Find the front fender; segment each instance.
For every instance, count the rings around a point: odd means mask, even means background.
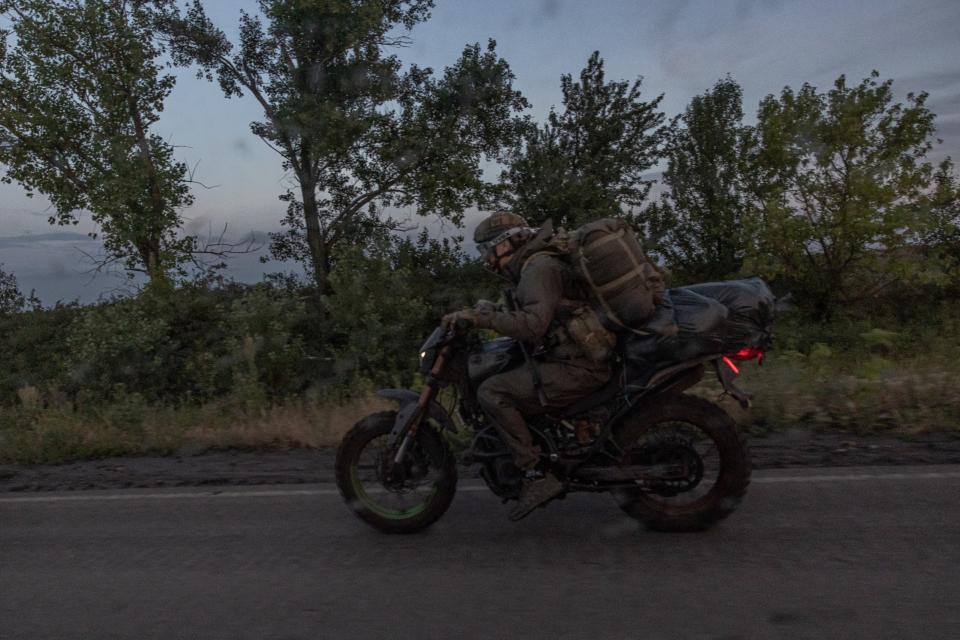
[[[397,402],[400,406],[400,414],[402,415],[412,411],[412,405],[416,405],[420,398],[420,394],[414,391],[406,389],[380,389],[375,394],[379,396]],[[445,429],[452,432],[456,432],[456,427],[450,415],[436,402],[432,401],[428,407],[428,414],[430,418],[438,423]]]

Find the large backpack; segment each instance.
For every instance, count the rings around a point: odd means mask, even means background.
[[[625,330],[642,333],[644,323],[653,316],[656,307],[663,299],[665,288],[660,270],[648,259],[639,240],[625,220],[614,218],[607,218],[588,223],[570,232],[558,232],[556,246],[566,255],[578,277],[583,281],[604,324],[614,331]]]

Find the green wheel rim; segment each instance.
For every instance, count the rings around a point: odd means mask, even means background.
[[[437,482],[434,483],[431,491],[422,502],[408,509],[401,511],[394,510],[387,508],[373,500],[365,490],[357,475],[357,467],[355,463],[351,467],[351,480],[358,499],[369,509],[378,515],[387,519],[394,520],[402,520],[415,517],[424,511],[429,503],[437,493]]]

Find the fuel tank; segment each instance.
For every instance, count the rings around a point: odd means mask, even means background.
[[[522,361],[522,354],[516,340],[504,337],[484,342],[480,347],[471,353],[468,359],[468,374],[473,385],[478,385],[484,380],[496,374],[518,366]]]

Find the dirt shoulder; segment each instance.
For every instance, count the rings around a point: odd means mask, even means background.
[[[283,451],[219,451],[164,457],[121,457],[56,465],[0,465],[0,492],[77,490],[188,486],[329,483],[334,481],[334,451],[330,449],[300,449]],[[839,433],[818,433],[800,429],[750,439],[754,465],[757,469],[791,467],[832,467],[881,465],[960,464],[960,438],[937,435],[919,437],[908,440],[875,436],[865,437]],[[475,475],[474,468],[463,472],[467,477]]]

